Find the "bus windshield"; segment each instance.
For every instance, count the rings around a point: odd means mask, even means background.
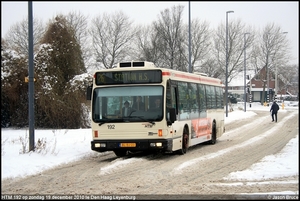
[[[163,117],[163,86],[158,86],[120,86],[116,87],[101,87],[95,88],[93,96],[92,117],[93,121],[100,124],[106,123],[117,122],[146,122],[161,121]]]

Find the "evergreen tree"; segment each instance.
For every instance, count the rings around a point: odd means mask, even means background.
[[[70,91],[70,82],[75,76],[86,72],[83,61],[79,44],[76,40],[75,33],[72,28],[68,26],[64,17],[58,15],[53,23],[50,23],[44,37],[41,42],[42,43],[41,48],[35,58],[35,64],[37,79],[36,93],[37,97],[36,114],[37,125],[40,127],[57,128],[81,128],[82,108],[81,104],[85,101],[85,97],[82,93],[75,91]]]

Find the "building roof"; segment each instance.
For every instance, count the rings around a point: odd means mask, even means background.
[[[232,87],[233,86],[244,86],[244,71],[240,71],[242,72],[238,73],[236,77],[231,80],[232,81],[228,83],[228,86]],[[246,72],[246,77],[248,74],[250,76],[250,80],[253,76],[254,78],[255,72],[254,70],[253,70],[249,70]],[[249,81],[248,79],[247,81],[247,76],[246,79],[246,86]]]

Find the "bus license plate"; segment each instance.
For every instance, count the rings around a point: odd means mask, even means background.
[[[136,147],[136,143],[120,143],[120,147]]]

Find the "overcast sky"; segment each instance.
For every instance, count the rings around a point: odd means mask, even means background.
[[[299,64],[299,1],[279,1],[273,2],[265,1],[228,1],[224,2],[214,1],[190,1],[191,18],[197,18],[209,22],[212,28],[216,28],[221,23],[226,23],[226,11],[235,11],[232,13],[228,14],[228,20],[240,19],[243,22],[260,30],[269,23],[273,23],[281,27],[283,31],[288,32],[287,36],[290,42],[292,56],[294,57],[291,64]],[[33,16],[42,19],[45,23],[58,14],[67,14],[72,11],[79,11],[91,19],[100,15],[105,12],[109,14],[121,10],[131,18],[135,23],[144,24],[148,24],[157,19],[160,12],[175,5],[185,5],[183,16],[187,24],[189,17],[189,1],[142,1],[138,2],[126,1],[89,1],[81,2],[49,1],[37,2],[33,1]],[[1,1],[1,32],[2,38],[7,33],[10,27],[28,17],[28,1],[18,2]]]

